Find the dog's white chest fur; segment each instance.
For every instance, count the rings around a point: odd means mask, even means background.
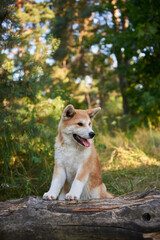
[[[75,177],[78,170],[82,165],[88,158],[91,152],[91,149],[89,148],[85,149],[79,148],[75,148],[75,146],[71,146],[67,144],[61,145],[57,143],[55,146],[55,162],[64,167],[66,174],[67,179],[70,184],[72,183]]]

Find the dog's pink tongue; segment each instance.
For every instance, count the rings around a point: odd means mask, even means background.
[[[90,146],[90,142],[89,142],[86,140],[82,138],[81,139],[81,140],[85,147],[89,147]]]

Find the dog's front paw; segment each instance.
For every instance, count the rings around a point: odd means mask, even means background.
[[[49,191],[45,193],[44,192],[43,199],[48,200],[56,200],[56,198],[52,192]]]
[[[67,195],[66,193],[65,199],[68,200],[78,200],[79,198],[79,197],[73,194],[69,193]]]

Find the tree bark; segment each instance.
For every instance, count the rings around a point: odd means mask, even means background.
[[[117,70],[118,68],[119,85],[122,97],[123,103],[123,112],[124,114],[128,114],[129,112],[129,103],[126,94],[126,90],[128,87],[128,83],[126,77],[124,76],[124,72],[120,69],[125,67],[125,68],[129,67],[129,62],[125,55],[121,50],[122,46],[118,45],[120,46],[114,46],[114,50],[118,65]],[[120,32],[124,31],[128,28],[129,24],[129,22],[127,17],[125,14],[125,10],[124,6],[120,9],[121,13],[121,17],[119,14],[119,10],[117,6],[117,0],[110,0],[110,2],[112,5],[112,9],[111,11],[114,17],[113,18],[114,26],[115,30],[118,35],[120,34]],[[127,0],[122,0],[123,3],[127,2],[125,1]]]
[[[146,192],[138,195],[125,197],[117,197],[113,199],[101,199],[86,201],[49,201],[43,200],[39,197],[35,197],[31,196],[20,199],[3,202],[0,203],[0,240],[17,240],[21,239],[26,240],[31,239],[64,240],[62,239],[71,240],[87,240],[91,239],[120,240],[120,239],[127,240],[152,239],[156,240],[160,239],[160,192],[154,192]]]
[[[123,103],[123,112],[124,114],[128,114],[129,112],[129,106],[128,99],[126,95],[126,91],[129,86],[128,87],[128,83],[127,80],[122,71],[121,68],[124,68],[124,65],[127,69],[128,65],[128,60],[124,57],[120,48],[115,48],[115,54],[117,59],[118,65],[118,69],[119,85],[122,97]]]

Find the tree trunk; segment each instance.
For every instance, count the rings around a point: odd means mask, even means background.
[[[126,84],[126,80],[124,76],[119,76],[119,84],[122,97],[123,105],[123,114],[128,114],[129,112],[129,107],[128,100],[126,96],[126,87],[127,89]]]
[[[125,55],[121,50],[122,46],[114,46],[115,54],[118,64],[118,70],[119,84],[122,97],[123,101],[123,112],[124,114],[128,114],[129,112],[129,105],[128,100],[126,94],[126,90],[128,87],[128,83],[126,77],[124,76],[124,72],[122,72],[122,68],[127,68],[129,65],[129,63]],[[129,25],[129,22],[127,17],[125,14],[125,10],[124,5],[121,9],[121,17],[119,14],[119,10],[117,6],[118,1],[116,0],[110,0],[110,4],[112,4],[112,9],[111,11],[114,17],[113,19],[114,25],[115,30],[117,34],[118,34],[123,31],[126,31]],[[122,0],[123,3],[127,2],[125,1],[127,0]]]
[[[128,62],[123,55],[121,51],[121,49],[117,48],[116,48],[115,52],[117,53],[115,53],[117,60],[118,64],[118,68],[116,69],[118,69],[119,85],[122,97],[123,103],[123,112],[124,114],[128,114],[129,112],[129,105],[128,100],[126,95],[126,91],[128,87],[128,83],[126,77],[125,77],[123,72],[121,68],[124,68],[125,65],[126,70],[128,66]]]
[[[107,240],[121,240],[119,239],[127,240],[152,239],[156,240],[160,239],[160,192],[148,192],[137,195],[125,197],[117,197],[113,199],[101,199],[86,201],[47,201],[37,197],[26,197],[22,199],[5,201],[0,203],[0,240],[17,240],[21,239],[26,240],[38,239],[57,240],[87,240],[91,239],[100,240],[104,239]]]

